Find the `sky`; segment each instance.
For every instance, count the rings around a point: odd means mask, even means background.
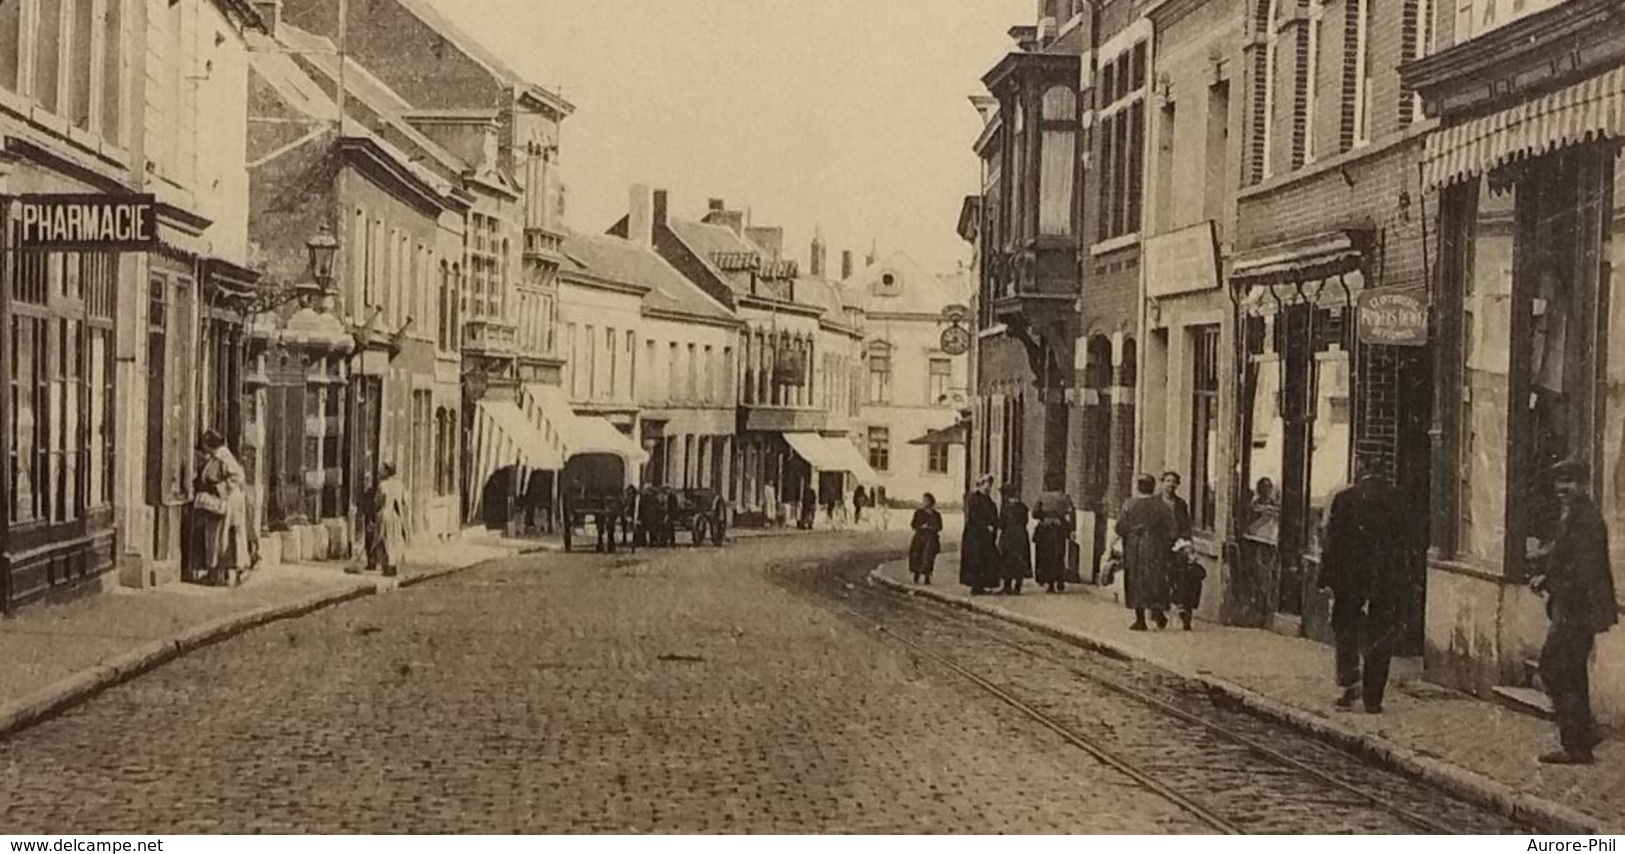
[[[567,223],[577,231],[602,231],[625,214],[632,184],[669,189],[673,216],[699,219],[712,197],[751,213],[753,225],[786,228],[786,254],[805,264],[815,227],[821,228],[836,273],[841,249],[853,249],[859,266],[873,243],[881,255],[901,249],[937,272],[952,272],[970,253],[955,231],[963,197],[976,192],[978,169],[971,147],[982,125],[967,97],[984,92],[979,79],[1012,45],[1005,31],[1034,17],[1035,0],[431,0],[444,13],[538,84],[557,90],[578,107],[565,126],[561,156],[569,189]]]

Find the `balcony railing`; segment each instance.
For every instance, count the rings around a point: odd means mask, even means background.
[[[527,258],[536,258],[555,261],[563,260],[562,247],[563,235],[550,229],[531,227],[524,230],[524,253]]]
[[[465,323],[463,333],[463,350],[472,354],[487,355],[509,355],[518,353],[518,334],[516,325],[505,321],[495,320],[473,320]]]

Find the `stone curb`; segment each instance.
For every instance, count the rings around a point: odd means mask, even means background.
[[[1516,821],[1528,822],[1554,832],[1594,835],[1606,834],[1602,819],[1538,796],[1522,792],[1487,776],[1419,753],[1389,740],[1346,727],[1202,671],[1137,651],[1077,629],[1058,625],[987,604],[956,598],[929,588],[912,587],[884,575],[885,564],[869,573],[870,582],[899,592],[1011,622],[1066,642],[1122,660],[1137,660],[1202,685],[1260,717],[1298,729],[1387,769],[1416,778],[1458,797],[1496,811]]]
[[[4,739],[70,708],[107,689],[116,686],[198,649],[215,644],[266,624],[299,617],[329,607],[377,593],[374,584],[360,584],[341,590],[318,594],[287,604],[267,606],[193,626],[167,640],[152,642],[105,662],[67,677],[28,696],[0,707],[0,739]]]
[[[69,676],[26,697],[0,706],[0,741],[82,702],[97,694],[197,650],[226,640],[267,624],[302,617],[317,611],[395,589],[403,589],[451,575],[498,558],[493,556],[458,566],[440,567],[395,581],[373,580],[360,582],[343,589],[316,594],[290,603],[266,606],[220,618],[184,629],[170,639],[148,643],[122,655]],[[530,553],[511,548],[512,555]]]

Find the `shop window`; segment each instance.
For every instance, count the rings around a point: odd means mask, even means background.
[[[1476,196],[1476,209],[1465,212],[1470,218],[1471,259],[1462,282],[1461,342],[1464,388],[1459,447],[1457,555],[1499,565],[1505,539],[1508,430],[1507,413],[1510,407],[1511,333],[1516,192],[1510,183],[1502,183],[1495,188],[1483,187]]]
[[[20,253],[13,293],[40,297],[39,305],[15,302],[5,330],[10,362],[7,390],[13,416],[6,429],[10,489],[6,497],[9,521],[15,524],[72,522],[81,519],[88,509],[109,503],[112,497],[113,407],[113,358],[112,302],[117,269],[108,256],[71,253]]]
[[[1247,446],[1249,478],[1253,481],[1246,529],[1248,538],[1271,544],[1278,542],[1280,518],[1279,489],[1282,484],[1286,426],[1282,407],[1281,380],[1282,364],[1275,346],[1274,316],[1248,318],[1248,343],[1247,386],[1250,390],[1250,428]]]
[[[931,474],[947,474],[949,469],[950,444],[933,444],[928,447],[927,472]]]
[[[883,427],[868,427],[868,461],[871,468],[878,472],[884,472],[889,471],[890,456],[890,445],[889,428]]]
[[[1625,590],[1625,529],[1625,276],[1619,271],[1625,271],[1625,153],[1613,165],[1613,209],[1604,224],[1604,233],[1609,235],[1607,264],[1614,273],[1608,283],[1609,290],[1601,297],[1608,308],[1600,314],[1608,319],[1602,330],[1606,337],[1606,346],[1597,348],[1594,352],[1606,354],[1603,374],[1605,394],[1602,443],[1602,505],[1610,535],[1610,547],[1618,590]]]
[[[1600,215],[1614,174],[1614,152],[1598,147],[1581,147],[1500,170],[1450,195],[1449,214],[1454,246],[1452,283],[1463,307],[1458,341],[1464,398],[1457,411],[1457,457],[1455,553],[1466,559],[1506,567],[1509,575],[1522,576],[1525,541],[1549,536],[1558,514],[1549,479],[1551,465],[1569,457],[1592,462],[1594,482],[1613,527],[1619,509],[1617,413],[1603,409],[1614,406],[1614,382],[1595,355],[1609,353],[1610,295],[1603,292],[1603,257],[1610,217]]]
[[[1196,530],[1211,532],[1215,530],[1217,498],[1216,480],[1218,465],[1216,456],[1219,445],[1219,411],[1218,406],[1220,382],[1219,360],[1220,346],[1220,328],[1216,325],[1193,328],[1190,332],[1192,351],[1190,493],[1190,510],[1193,526]]]

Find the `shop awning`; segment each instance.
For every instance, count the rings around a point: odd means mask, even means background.
[[[536,469],[557,470],[562,468],[563,458],[554,443],[550,443],[514,403],[506,401],[481,401],[475,405],[478,413],[474,436],[474,452],[477,460],[488,456],[492,472],[508,465],[518,464]]]
[[[825,439],[833,448],[838,456],[847,462],[843,469],[852,475],[860,484],[871,487],[881,485],[881,478],[867,462],[858,448],[847,441],[842,439]]]
[[[560,447],[563,459],[588,454],[607,454],[621,457],[634,469],[647,462],[648,455],[637,442],[623,433],[603,417],[576,415],[561,387],[536,384],[524,386],[524,410],[531,422]]]
[[[909,444],[922,446],[945,445],[968,445],[968,425],[962,422],[950,426],[930,431],[923,435],[910,441]]]
[[[831,472],[845,472],[854,476],[863,485],[877,485],[881,482],[879,477],[863,458],[861,453],[849,442],[842,439],[834,439],[813,433],[784,433],[784,437],[793,450],[816,470]]]
[[[1422,169],[1426,189],[1436,189],[1484,173],[1499,166],[1586,141],[1625,137],[1625,65],[1506,109],[1432,132],[1426,140]]]
[[[816,470],[838,472],[847,470],[847,462],[829,440],[818,434],[812,433],[784,433],[784,438],[794,451]]]
[[[1283,283],[1317,281],[1358,270],[1362,253],[1355,234],[1343,231],[1335,231],[1279,244],[1239,252],[1233,257],[1230,280],[1234,284],[1247,288]]]

